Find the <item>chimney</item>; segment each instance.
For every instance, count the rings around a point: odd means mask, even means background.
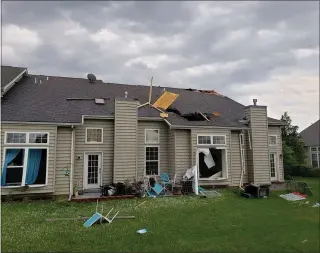
[[[269,152],[268,141],[268,130],[267,107],[265,106],[257,105],[257,99],[253,99],[253,105],[245,106],[245,116],[249,121],[248,138],[251,148],[247,152],[248,159],[247,163],[248,177],[250,183],[263,184],[270,184]]]

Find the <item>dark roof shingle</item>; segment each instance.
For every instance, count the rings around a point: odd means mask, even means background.
[[[300,135],[303,139],[306,146],[320,146],[320,120],[317,121],[302,131],[301,130]]]
[[[27,68],[17,67],[5,66],[1,66],[1,88],[5,87],[8,83],[9,83],[15,78],[23,71]]]
[[[103,83],[100,79],[94,83],[90,83],[87,79],[64,77],[45,76],[31,75],[29,74],[13,87],[2,99],[2,121],[41,122],[68,123],[80,123],[83,115],[114,115],[114,99],[117,97],[124,97],[125,92],[128,92],[128,98],[139,100],[140,104],[144,104],[148,101],[149,91],[149,86],[108,83]],[[209,122],[207,121],[189,121],[178,115],[170,113],[168,120],[173,125],[183,124],[189,126],[197,125],[216,126],[245,126],[237,121],[244,116],[244,106],[241,104],[227,97],[182,89],[166,87],[166,91],[177,93],[180,95],[170,107],[177,109],[182,114],[194,113],[199,111],[203,113],[211,113],[215,111],[220,112],[221,116],[217,117]],[[139,108],[138,113],[140,117],[159,117],[160,112],[148,106]],[[152,90],[152,103],[163,93],[163,87],[154,86]],[[105,98],[105,104],[101,105],[95,104],[94,98]],[[67,100],[67,98],[93,98],[90,100]]]

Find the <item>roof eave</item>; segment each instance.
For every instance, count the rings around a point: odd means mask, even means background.
[[[1,96],[2,96],[6,93],[21,79],[26,72],[27,75],[27,69],[25,69],[12,80],[1,89]]]

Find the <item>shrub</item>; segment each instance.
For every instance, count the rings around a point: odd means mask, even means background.
[[[316,169],[309,166],[285,166],[284,169],[285,179],[290,179],[290,176],[309,177],[320,177],[320,169]]]

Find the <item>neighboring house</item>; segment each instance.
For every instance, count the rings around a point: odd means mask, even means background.
[[[307,147],[308,159],[313,168],[319,168],[320,166],[320,130],[319,132],[320,126],[320,120],[319,120],[314,123],[302,131],[301,131],[300,135],[303,139],[306,149]]]
[[[26,69],[2,67],[2,76],[9,76],[3,82],[2,87],[12,86],[3,95],[1,103],[1,116],[2,124],[1,133],[2,195],[11,194],[45,193],[57,195],[62,194],[71,194],[75,185],[85,191],[98,189],[101,185],[120,182],[133,177],[141,178],[147,175],[157,175],[162,172],[167,172],[171,178],[176,174],[179,181],[188,168],[197,165],[199,170],[199,185],[208,185],[239,186],[241,176],[244,184],[252,182],[262,184],[269,184],[273,182],[284,182],[281,131],[284,122],[267,117],[267,107],[256,105],[245,106],[216,92],[153,86],[151,100],[153,104],[166,90],[180,95],[166,111],[167,117],[160,113],[160,109],[146,104],[149,98],[149,86],[104,83],[100,80],[90,81],[88,79],[27,74]],[[205,162],[204,152],[210,152],[216,165],[208,168]],[[29,185],[28,191],[21,192],[21,186]]]

